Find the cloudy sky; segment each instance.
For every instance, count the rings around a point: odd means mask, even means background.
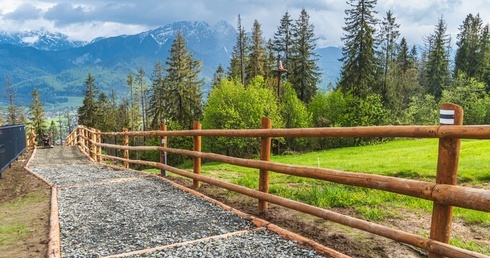
[[[76,40],[90,40],[96,37],[138,33],[177,21],[205,21],[212,24],[224,19],[236,27],[237,15],[241,14],[243,26],[250,32],[254,20],[257,19],[261,25],[265,37],[270,38],[276,30],[282,17],[287,10],[293,19],[297,19],[302,8],[306,9],[310,15],[310,22],[314,25],[320,46],[340,46],[345,15],[344,10],[349,7],[344,0],[0,0],[0,30],[12,31],[38,29],[43,27],[49,30],[61,32]],[[422,38],[433,32],[435,24],[442,15],[446,22],[454,44],[459,26],[469,13],[480,13],[485,23],[490,22],[490,0],[378,0],[377,8],[379,18],[382,18],[388,10],[392,10],[399,24],[402,36],[406,37],[410,44],[422,44]]]

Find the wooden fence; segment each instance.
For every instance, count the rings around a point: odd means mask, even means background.
[[[449,103],[441,104],[441,126],[390,126],[330,128],[271,129],[271,121],[267,118],[262,119],[262,129],[222,130],[201,130],[200,123],[194,122],[194,130],[168,131],[163,124],[158,131],[130,132],[125,129],[121,132],[101,132],[97,129],[78,126],[66,139],[66,145],[79,145],[81,149],[95,161],[116,160],[124,162],[124,167],[129,168],[130,163],[151,166],[161,169],[162,176],[168,171],[193,179],[193,187],[199,187],[201,182],[210,184],[258,199],[259,212],[266,212],[268,203],[272,203],[365,231],[411,245],[429,251],[429,257],[488,257],[488,256],[449,245],[452,221],[452,211],[454,206],[486,212],[490,212],[490,190],[462,187],[456,185],[460,146],[461,139],[490,139],[490,126],[462,126],[463,111],[459,106]],[[439,145],[436,182],[430,182],[361,173],[348,172],[329,169],[289,165],[270,162],[271,142],[272,137],[382,137],[439,138]],[[433,209],[431,222],[430,237],[428,238],[337,213],[307,204],[269,194],[269,171],[301,177],[317,179],[341,184],[376,189],[433,201]],[[201,138],[212,137],[261,137],[260,160],[245,159],[210,153],[201,152]],[[217,161],[260,170],[258,190],[248,188],[201,175],[201,159]],[[193,173],[167,165],[165,161],[167,152],[194,157]],[[167,137],[190,136],[195,140],[193,150],[174,149],[167,146]],[[129,137],[135,136],[160,137],[161,146],[129,146]],[[146,151],[160,151],[160,162],[129,159],[129,151]],[[124,137],[123,145],[107,144],[100,143],[102,135]],[[116,157],[102,154],[102,148],[106,148],[123,150],[123,157]]]

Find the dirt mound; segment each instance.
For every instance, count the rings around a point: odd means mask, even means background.
[[[2,227],[0,231],[0,257],[47,257],[47,247],[49,236],[49,207],[50,187],[24,169],[33,151],[26,151],[8,168],[2,174],[2,178],[0,178],[0,224]]]

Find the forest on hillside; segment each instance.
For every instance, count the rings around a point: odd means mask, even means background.
[[[170,130],[191,129],[193,121],[201,121],[204,129],[224,129],[259,128],[262,115],[272,119],[274,128],[333,127],[388,125],[425,125],[438,123],[439,104],[446,102],[456,103],[464,108],[464,124],[486,124],[490,122],[490,29],[478,14],[468,14],[460,26],[456,41],[456,57],[451,61],[451,40],[442,14],[435,25],[433,33],[423,37],[424,46],[420,48],[410,44],[400,33],[395,13],[377,14],[376,9],[377,0],[348,0],[349,9],[345,10],[341,74],[337,85],[330,84],[328,91],[318,89],[321,73],[316,63],[318,59],[314,51],[317,39],[307,10],[303,9],[299,17],[291,17],[287,11],[280,21],[273,38],[264,39],[259,21],[255,20],[249,34],[244,27],[238,14],[236,41],[229,64],[220,65],[214,74],[211,94],[204,100],[202,89],[204,82],[199,76],[202,65],[186,47],[186,40],[180,32],[173,42],[168,59],[156,64],[150,76],[150,82],[146,82],[146,73],[142,68],[135,74],[128,74],[126,81],[130,91],[129,98],[117,99],[114,91],[108,94],[99,91],[94,77],[89,73],[86,78],[83,104],[78,110],[78,123],[105,131],[120,130],[124,127],[133,130],[155,130],[163,123],[168,125]],[[49,131],[56,135],[56,125],[46,126],[37,91],[33,92],[33,101],[28,115],[23,114],[22,109],[15,106],[15,93],[11,87],[7,87],[10,104],[6,123],[13,124],[27,121],[36,128],[38,134]],[[282,139],[281,151],[305,151],[370,143],[377,141],[373,139]],[[214,139],[205,144],[207,151],[239,156],[251,156],[257,153],[258,143],[252,139]],[[191,143],[183,139],[174,143],[184,148]],[[284,68],[278,67],[279,57]],[[150,139],[146,144],[157,144]]]

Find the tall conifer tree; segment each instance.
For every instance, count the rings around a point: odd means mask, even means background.
[[[342,39],[344,43],[342,50],[343,57],[340,59],[343,63],[341,71],[341,76],[338,87],[345,92],[350,92],[355,96],[360,97],[364,97],[373,91],[372,87],[375,82],[375,76],[377,65],[377,61],[375,57],[375,44],[374,37],[377,20],[374,16],[376,12],[374,10],[377,0],[348,0],[348,4],[351,8],[346,10],[345,26],[343,27],[344,33]]]
[[[230,66],[228,70],[229,77],[233,79],[239,78],[242,84],[245,85],[245,67],[247,62],[246,57],[247,53],[248,39],[244,28],[241,22],[241,17],[242,16],[238,15],[237,30],[237,34],[236,36],[237,40],[236,44],[233,49],[232,57],[230,61]]]
[[[262,34],[261,26],[258,20],[254,20],[253,28],[252,31],[251,40],[248,53],[248,60],[246,68],[246,82],[250,81],[258,75],[263,76],[265,75],[265,71],[264,71],[266,59],[266,54],[265,45]]]
[[[180,30],[174,41],[170,51],[170,55],[167,59],[166,64],[168,70],[164,80],[168,83],[169,97],[169,118],[175,121],[185,128],[192,128],[193,121],[200,120],[202,116],[203,105],[201,88],[205,82],[198,77],[201,71],[201,61],[194,59],[193,54],[186,49],[186,41]]]
[[[96,118],[98,115],[97,101],[97,97],[99,90],[95,83],[95,78],[89,73],[85,82],[85,86],[83,104],[78,108],[79,124],[91,127],[96,127]]]
[[[296,92],[299,99],[305,103],[309,103],[315,95],[317,90],[317,85],[320,80],[320,74],[318,65],[316,63],[318,60],[318,56],[314,51],[316,47],[316,43],[317,39],[314,34],[314,25],[309,22],[310,17],[306,10],[302,9],[300,16],[295,22],[292,28],[293,45],[291,47],[290,69],[288,69],[289,75],[288,79],[291,83]]]
[[[164,78],[165,76],[165,70],[163,66],[159,60],[155,66],[152,75],[152,83],[151,94],[149,98],[148,117],[150,121],[151,119],[150,126],[153,129],[159,129],[159,125],[163,123],[164,124],[169,120],[168,114],[169,92]]]
[[[284,68],[289,68],[290,58],[292,57],[291,52],[291,47],[293,43],[292,38],[292,34],[293,20],[287,11],[282,18],[280,22],[280,26],[279,26],[277,31],[274,35],[273,44],[273,48],[276,52],[282,56],[282,60]]]
[[[396,23],[396,19],[391,11],[388,11],[383,19],[381,23],[381,29],[379,34],[381,50],[381,54],[380,56],[382,72],[381,82],[379,83],[380,87],[374,91],[380,94],[383,102],[385,105],[388,101],[388,87],[390,87],[390,81],[389,74],[394,74],[395,64],[397,45],[397,40],[400,34],[398,30],[400,25]]]
[[[434,96],[436,100],[439,100],[442,95],[442,90],[450,84],[449,57],[450,37],[447,33],[447,26],[443,18],[441,16],[436,27],[434,33],[429,36],[427,40],[427,56],[427,61],[424,73],[425,78],[423,86],[425,86],[428,93]]]
[[[31,124],[35,131],[36,137],[37,135],[38,142],[41,142],[42,136],[45,131],[47,127],[45,123],[46,116],[43,107],[38,90],[35,87],[32,93],[32,100],[30,104],[30,117],[29,117]]]

